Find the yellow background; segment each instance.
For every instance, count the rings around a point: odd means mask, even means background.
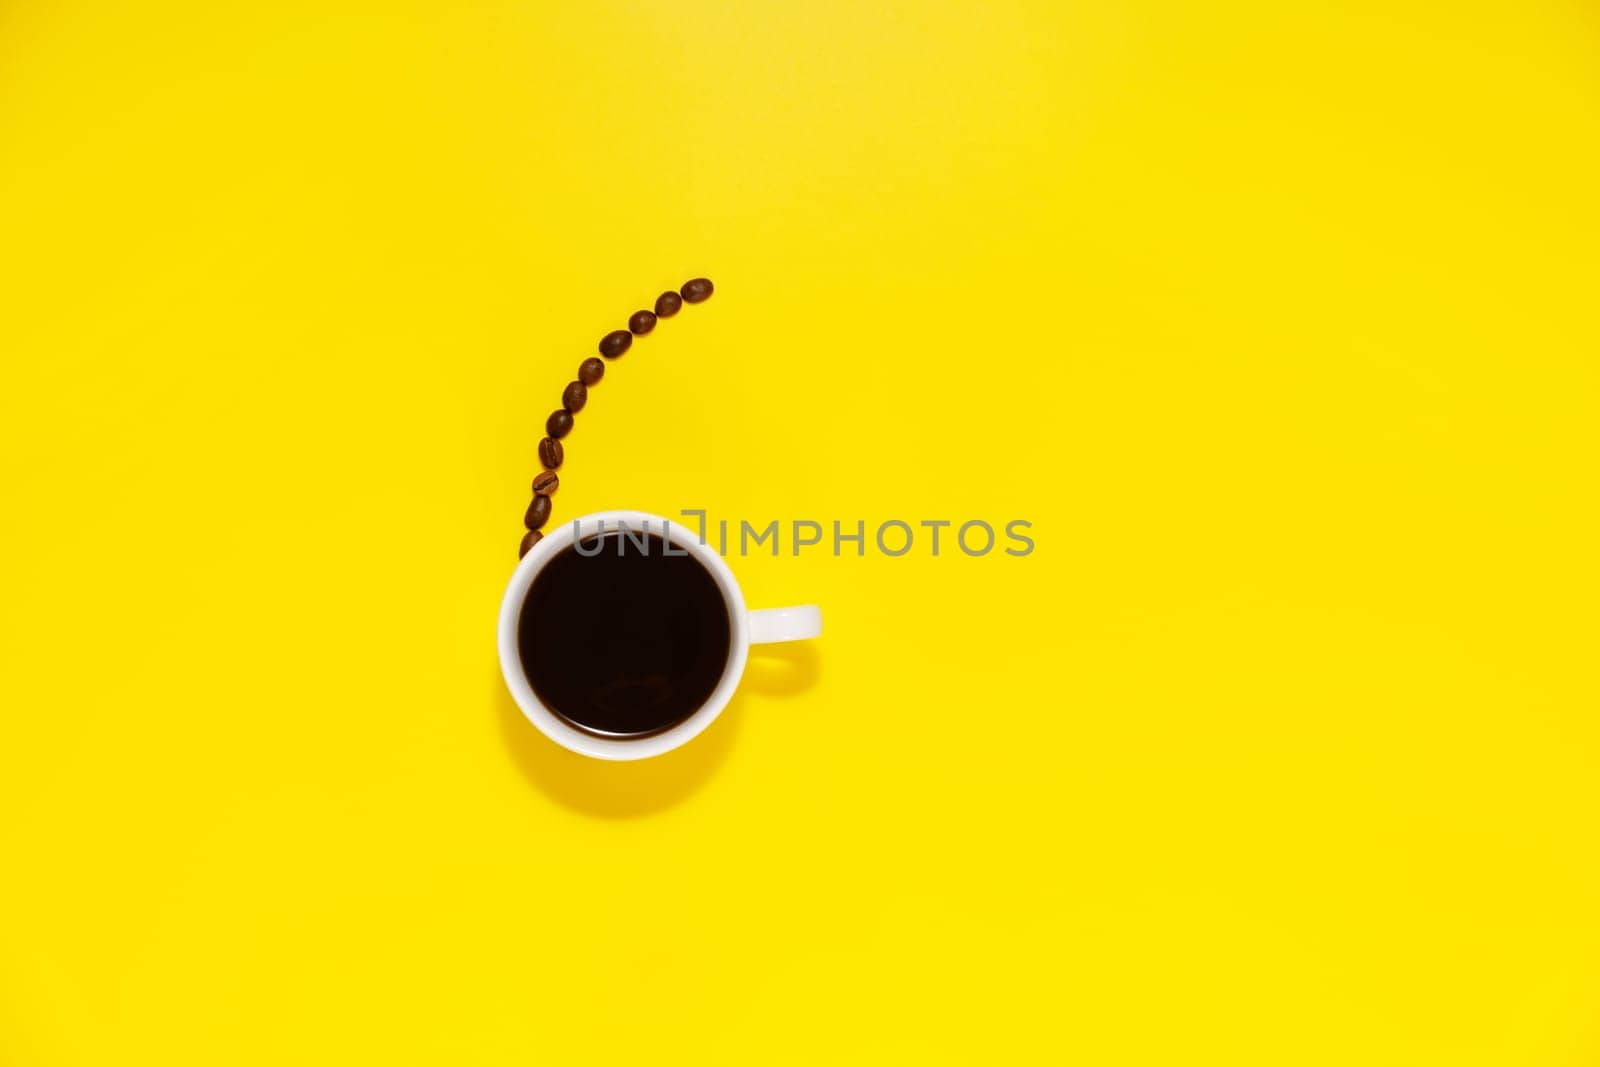
[[[43,4],[0,6],[0,459],[5,509],[0,622],[0,1063],[1070,1062],[1088,1064],[1589,1064],[1600,1062],[1600,756],[1595,495],[1600,26],[1593,3],[1091,3]],[[704,272],[719,289],[614,363],[570,439],[556,519],[614,505],[735,519],[1033,521],[1034,555],[734,559],[752,606],[817,601],[828,623],[814,650],[758,657],[732,710],[692,747],[650,765],[599,766],[557,750],[523,722],[501,688],[492,639],[544,417],[595,340],[664,288]]]

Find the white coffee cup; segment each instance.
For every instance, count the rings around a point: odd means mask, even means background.
[[[584,755],[607,760],[637,760],[666,753],[690,741],[709,726],[727,706],[744,672],[749,645],[814,638],[821,634],[821,610],[815,605],[748,611],[736,579],[724,559],[685,526],[645,512],[619,510],[595,513],[555,526],[521,559],[504,592],[498,623],[498,649],[503,676],[516,703],[534,726],[562,747]],[[603,737],[576,728],[540,701],[527,677],[519,649],[519,626],[522,609],[536,576],[555,557],[574,542],[575,536],[588,537],[622,529],[659,536],[697,560],[717,583],[728,616],[730,635],[728,655],[719,681],[705,702],[685,719],[667,730],[635,739]]]

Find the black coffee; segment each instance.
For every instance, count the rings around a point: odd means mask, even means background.
[[[584,537],[551,560],[535,578],[519,618],[519,651],[524,672],[541,702],[575,727],[605,737],[638,738],[661,732],[683,721],[706,701],[719,682],[729,657],[731,634],[727,607],[715,579],[700,563],[675,546],[667,556],[667,542],[657,535],[612,532]]]

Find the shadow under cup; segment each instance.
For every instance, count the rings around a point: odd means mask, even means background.
[[[520,609],[516,631],[518,665],[538,700],[566,725],[593,737],[619,742],[654,737],[682,724],[711,699],[729,668],[734,637],[727,596],[715,577],[695,554],[648,530],[619,524],[619,528],[581,535],[557,551],[535,575]]]

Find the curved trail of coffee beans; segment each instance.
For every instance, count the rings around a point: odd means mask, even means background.
[[[577,379],[567,384],[562,395],[562,407],[551,413],[545,424],[547,436],[538,443],[538,455],[544,470],[532,481],[533,499],[525,515],[526,532],[519,548],[520,559],[543,537],[541,530],[549,520],[552,509],[551,497],[560,482],[556,473],[565,458],[561,441],[573,428],[575,415],[586,406],[589,389],[599,383],[605,374],[606,364],[600,358],[590,357],[579,366]],[[659,319],[674,316],[685,303],[698,304],[712,296],[713,284],[708,278],[698,277],[686,282],[677,292],[665,291],[655,300],[654,311],[638,310],[628,319],[628,329],[609,332],[599,341],[598,350],[605,360],[616,360],[630,348],[634,337],[651,333]]]

